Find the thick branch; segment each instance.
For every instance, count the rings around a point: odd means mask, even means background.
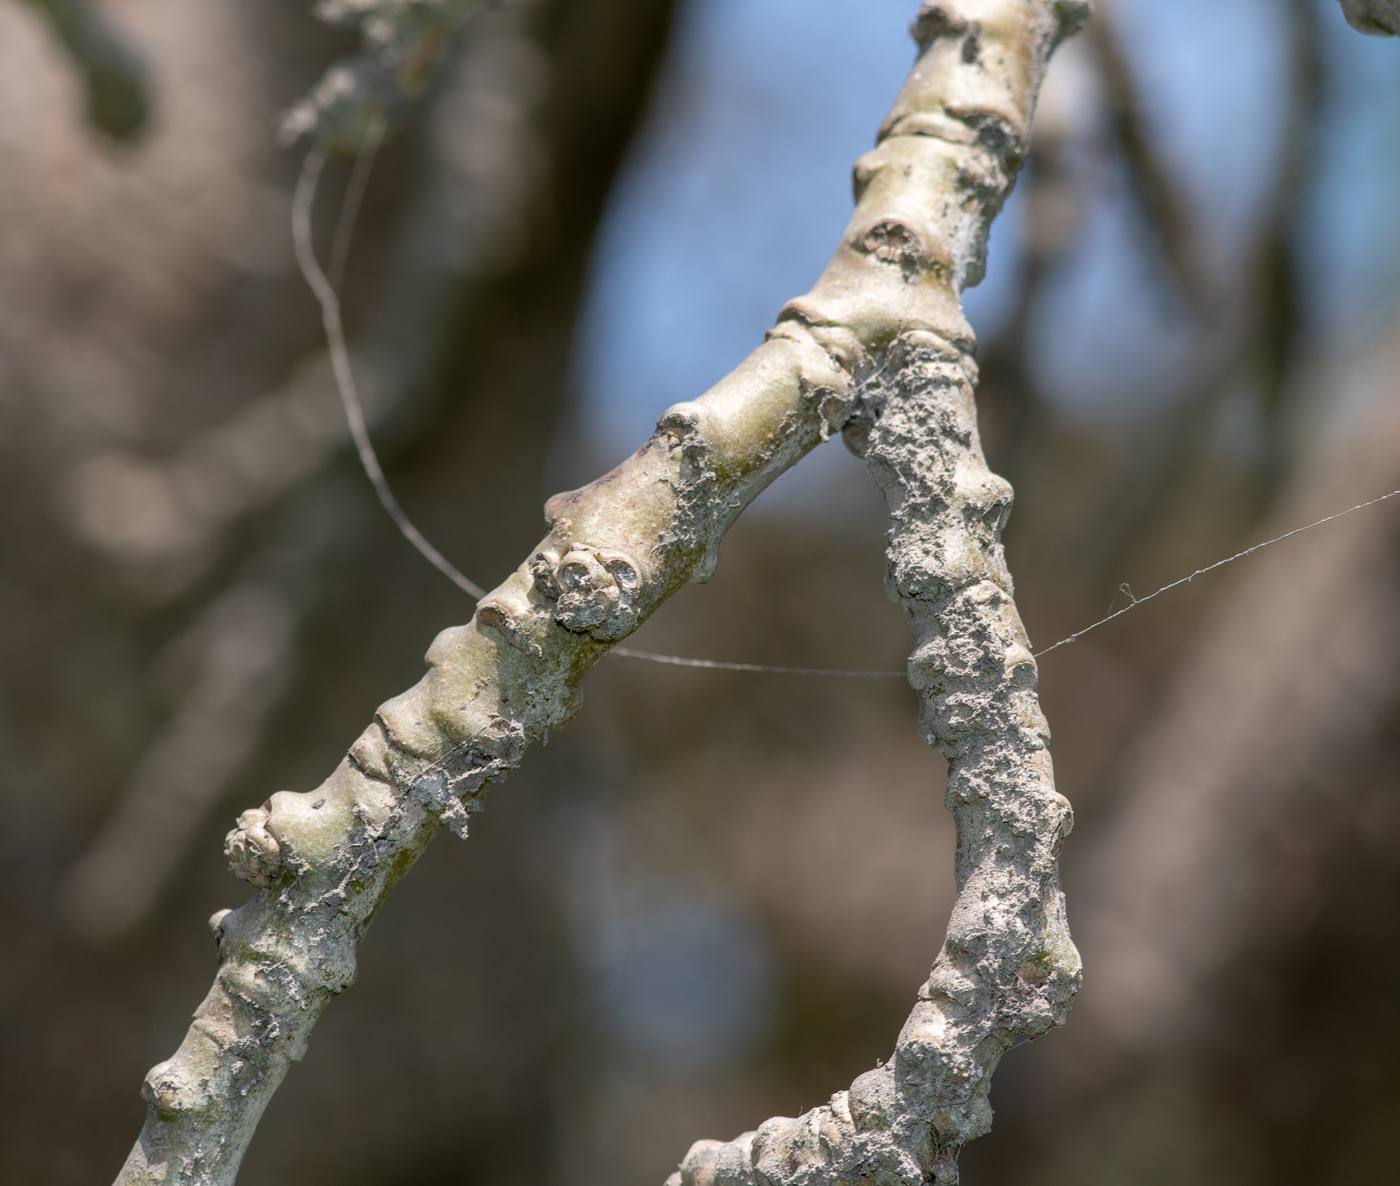
[[[883,351],[884,369],[863,393],[847,438],[865,436],[868,468],[891,510],[886,591],[909,612],[915,644],[908,671],[921,700],[920,731],[950,760],[947,801],[957,823],[956,900],[945,944],[897,1041],[894,1057],[799,1119],[776,1118],[726,1144],[705,1140],[694,1145],[668,1186],[956,1182],[960,1146],[990,1128],[990,1079],[1005,1050],[1062,1022],[1079,983],[1079,958],[1069,937],[1057,867],[1058,850],[1073,821],[1068,802],[1054,790],[1046,724],[1035,695],[1037,671],[1014,601],[999,537],[1013,497],[1008,484],[988,471],[978,439],[969,348],[954,295],[950,306],[903,307],[898,330]],[[916,29],[927,49],[885,125],[885,143],[858,166],[858,175],[882,163],[889,196],[863,220],[866,193],[843,250],[803,306],[817,323],[848,310],[852,291],[873,291],[845,254],[854,243],[895,260],[929,291],[946,275],[957,287],[977,278],[986,226],[1006,195],[1025,147],[1035,94],[1049,52],[1079,11],[1047,4],[990,3],[925,8]]]
[[[215,917],[222,966],[179,1051],[147,1075],[148,1119],[119,1183],[230,1183],[260,1115],[329,999],[354,981],[356,944],[385,895],[444,823],[462,836],[487,787],[519,763],[527,746],[574,715],[586,671],[686,581],[709,578],[724,531],[763,487],[837,429],[866,454],[892,509],[889,591],[910,610],[917,645],[909,672],[921,695],[923,732],[950,757],[949,801],[958,817],[958,901],[947,943],[900,1039],[895,1059],[801,1120],[777,1120],[729,1145],[701,1141],[686,1158],[682,1182],[853,1181],[867,1171],[881,1181],[953,1180],[957,1147],[987,1129],[989,1077],[1004,1049],[1061,1021],[1079,975],[1054,868],[1069,806],[1054,791],[1031,659],[998,542],[1012,492],[982,461],[972,397],[972,335],[960,311],[960,289],[980,278],[987,227],[1009,191],[1027,142],[1034,96],[1053,45],[1084,18],[1081,0],[964,0],[923,7],[914,30],[922,53],[882,130],[880,145],[856,165],[857,211],[834,258],[813,292],[785,307],[767,341],[711,392],[667,410],[648,444],[607,476],[546,504],[550,533],[528,561],[479,605],[474,620],[435,639],[423,681],[385,706],[324,785],[308,794],[282,792],[242,816],[227,845],[233,869],[262,890],[240,909]]]

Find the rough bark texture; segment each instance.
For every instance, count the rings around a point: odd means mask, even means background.
[[[909,610],[916,639],[909,677],[922,696],[922,731],[950,760],[948,799],[958,822],[958,897],[948,938],[890,1061],[800,1120],[776,1119],[731,1143],[700,1142],[688,1154],[679,1182],[955,1181],[957,1148],[989,1126],[989,1077],[1004,1050],[1062,1021],[1080,975],[1057,883],[1056,856],[1071,814],[1054,789],[1033,659],[1014,606],[999,539],[1012,491],[986,469],[976,431],[971,333],[961,313],[959,291],[980,278],[987,228],[1012,185],[1026,146],[1035,94],[1053,46],[1082,22],[1086,6],[1073,0],[967,0],[923,7],[914,29],[921,55],[882,130],[880,145],[856,165],[857,210],[834,259],[812,293],[787,305],[765,343],[708,394],[665,412],[650,442],[607,476],[546,504],[550,533],[526,563],[482,601],[471,624],[443,631],[428,652],[429,672],[415,688],[384,705],[329,780],[312,793],[281,792],[241,816],[226,845],[234,871],[262,890],[243,907],[213,919],[222,966],[179,1051],[147,1075],[148,1121],[118,1181],[125,1183],[230,1183],[262,1110],[305,1045],[320,1010],[354,980],[356,945],[383,898],[443,824],[462,836],[487,787],[519,763],[527,746],[574,715],[587,669],[685,582],[709,577],[724,533],[741,510],[773,479],[837,429],[865,456],[891,507],[888,591]]]

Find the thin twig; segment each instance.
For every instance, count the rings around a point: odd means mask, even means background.
[[[426,558],[468,595],[479,601],[486,592],[466,577],[429,543],[407,517],[389,487],[368,434],[345,341],[337,293],[316,260],[311,233],[311,212],[317,185],[327,157],[323,150],[313,149],[305,159],[293,199],[292,224],[295,253],[302,274],[319,303],[335,380],[360,461],[381,503],[405,538]]]
[[[339,294],[350,251],[358,215],[372,170],[387,127],[387,121],[379,116],[370,121],[366,131],[364,144],[356,157],[339,212],[326,272],[332,289]]]

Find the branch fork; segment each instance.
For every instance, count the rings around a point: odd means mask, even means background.
[[[1062,1022],[1080,978],[1055,864],[1073,816],[1055,789],[1032,657],[998,538],[1011,504],[1011,487],[987,471],[977,434],[972,332],[961,311],[960,290],[981,278],[986,237],[1025,154],[1035,96],[1052,48],[1086,18],[1083,0],[952,0],[923,6],[914,27],[921,54],[882,128],[879,145],[855,166],[856,214],[816,288],[784,307],[763,345],[707,394],[664,413],[651,440],[607,476],[547,503],[548,536],[517,571],[482,601],[472,621],[437,636],[421,683],[385,704],[325,784],[305,795],[282,791],[240,818],[226,845],[232,869],[259,890],[242,908],[216,916],[220,970],[179,1051],[147,1075],[148,1120],[118,1180],[122,1185],[231,1184],[259,1117],[330,999],[354,982],[356,945],[384,897],[444,824],[462,836],[487,787],[520,763],[527,747],[574,716],[587,670],[684,583],[710,577],[725,530],[765,486],[835,431],[862,454],[890,509],[886,590],[910,615],[915,647],[908,674],[920,697],[920,731],[949,758],[947,801],[958,822],[957,899],[948,935],[889,1060],[799,1119],[776,1118],[730,1142],[700,1141],[688,1153],[670,1186],[751,1186],[955,1182],[957,1150],[991,1124],[986,1090],[1003,1051]]]

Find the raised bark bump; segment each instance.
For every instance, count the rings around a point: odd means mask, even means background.
[[[836,1102],[723,1143],[695,1145],[679,1177],[687,1186],[834,1186],[839,1182],[955,1182],[957,1147],[987,1128],[986,1086],[1002,1050],[1062,1020],[1078,976],[1053,865],[1067,817],[1053,786],[1040,713],[1019,656],[1028,650],[986,500],[962,501],[983,483],[972,396],[972,336],[960,309],[959,290],[977,276],[987,229],[1019,165],[1038,83],[1053,45],[1086,11],[1068,0],[952,0],[936,6],[950,22],[977,28],[976,53],[966,54],[967,38],[934,37],[897,100],[882,143],[859,166],[860,198],[850,233],[886,219],[916,230],[920,252],[889,263],[844,241],[811,294],[786,306],[778,329],[731,375],[669,421],[634,456],[598,481],[547,503],[550,535],[489,598],[517,638],[482,620],[442,632],[428,652],[429,671],[416,687],[390,702],[314,799],[343,795],[351,822],[329,856],[303,797],[275,801],[239,842],[245,846],[270,824],[287,838],[266,888],[226,917],[217,980],[176,1055],[153,1070],[149,1118],[118,1182],[231,1184],[256,1122],[330,997],[354,981],[356,943],[388,891],[437,832],[450,799],[479,792],[518,764],[526,747],[577,711],[581,680],[608,644],[565,628],[552,615],[538,557],[563,557],[578,543],[624,554],[648,571],[634,604],[639,623],[684,582],[707,577],[724,532],[747,503],[831,430],[824,391],[850,402],[845,427],[865,434],[869,468],[891,507],[889,589],[910,611],[917,657],[935,643],[947,653],[920,692],[920,728],[951,760],[948,800],[959,820],[958,902],[945,946],[896,1049],[890,1125],[860,1130]],[[953,129],[954,136],[894,133],[902,129]]]

